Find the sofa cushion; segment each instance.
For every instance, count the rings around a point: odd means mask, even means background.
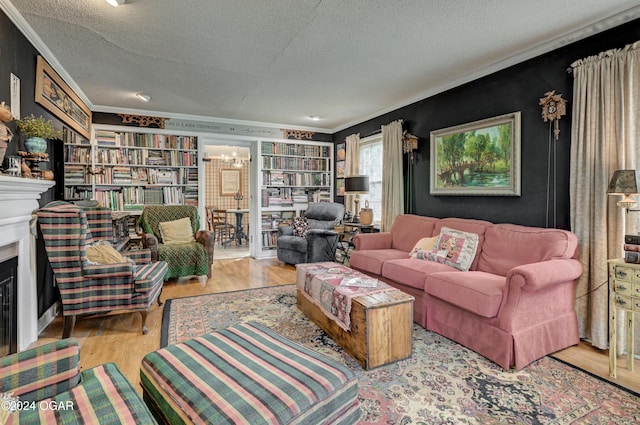
[[[351,267],[364,272],[378,275],[382,275],[382,267],[384,262],[396,259],[408,259],[408,252],[395,249],[377,249],[375,250],[357,250],[352,252],[349,261]]]
[[[438,272],[450,272],[456,270],[448,265],[435,262],[409,258],[402,259],[398,259],[385,261],[382,267],[381,275],[386,278],[394,281],[400,284],[423,290],[425,284],[425,280],[428,275]],[[461,273],[459,270],[457,273]]]
[[[484,317],[491,318],[497,315],[502,300],[502,296],[506,281],[506,277],[478,271],[471,271],[464,273],[458,272],[446,272],[430,274],[425,283],[425,292],[432,296],[436,297],[464,309]]]
[[[531,227],[509,224],[498,224],[489,228],[486,232],[482,250],[478,264],[478,270],[505,276],[512,268],[525,264],[560,258],[573,258],[578,245],[577,236],[571,232],[559,229],[550,229]]]
[[[434,228],[434,236],[440,234],[442,228],[446,227],[465,232],[474,233],[478,235],[478,246],[475,257],[469,269],[470,270],[476,270],[483,245],[486,229],[494,225],[487,221],[482,220],[458,218],[452,217],[454,218],[445,218],[438,220]]]
[[[396,216],[391,229],[392,237],[392,243],[391,248],[403,251],[409,253],[421,238],[435,236],[434,232],[434,227],[438,219],[434,218],[407,214]]]

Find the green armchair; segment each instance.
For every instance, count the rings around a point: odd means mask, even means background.
[[[214,235],[213,231],[198,230],[200,225],[199,215],[196,207],[187,205],[172,205],[168,206],[148,206],[143,209],[139,222],[144,233],[143,240],[143,247],[151,250],[152,260],[165,261],[168,265],[168,270],[164,279],[195,276],[199,277],[204,276],[210,277],[214,251]],[[190,218],[193,241],[185,243],[173,244],[164,244],[160,228],[160,223],[170,222],[181,219]]]

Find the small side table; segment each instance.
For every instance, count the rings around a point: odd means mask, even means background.
[[[640,264],[628,263],[621,259],[608,260],[609,270],[609,376],[616,378],[617,345],[616,324],[616,310],[619,309],[625,311],[625,326],[627,341],[627,369],[632,372],[634,364],[634,312],[640,313]]]

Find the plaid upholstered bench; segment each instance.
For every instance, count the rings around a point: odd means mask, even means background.
[[[349,368],[283,337],[256,322],[246,322],[150,353],[142,360],[141,379],[144,399],[158,421],[173,424],[203,423],[208,424],[353,424],[359,419],[360,411],[357,395],[357,379]]]
[[[99,424],[103,425],[156,424],[154,417],[136,391],[113,363],[104,364],[81,372],[79,364],[79,350],[77,341],[72,338],[61,340],[5,357],[0,359],[0,394],[3,398],[0,408],[0,424],[26,424]]]

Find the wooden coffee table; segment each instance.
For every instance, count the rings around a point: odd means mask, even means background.
[[[350,314],[351,325],[348,331],[339,326],[336,321],[326,316],[323,311],[302,288],[298,281],[297,298],[297,306],[304,313],[318,326],[322,329],[337,343],[358,361],[364,369],[371,369],[410,357],[412,350],[413,297],[397,289],[393,289],[385,292],[359,296],[353,299]]]

